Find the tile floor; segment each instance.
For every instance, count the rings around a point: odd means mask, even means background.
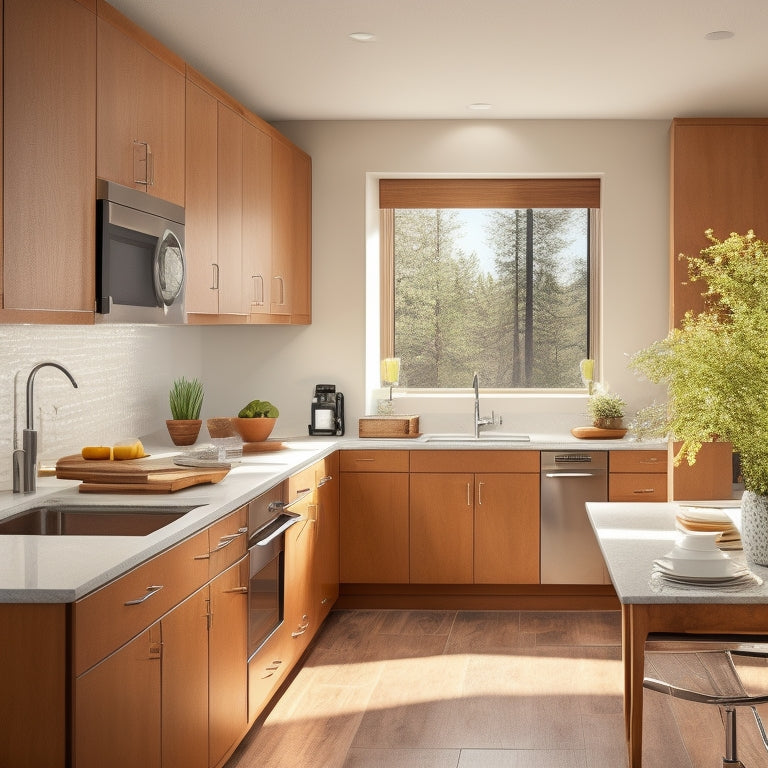
[[[290,685],[264,719],[255,725],[225,767],[229,768],[627,768],[622,707],[621,622],[618,612],[444,611],[354,610],[332,612]],[[669,701],[667,697],[647,691],[645,701],[644,768],[719,768],[724,743],[717,709]],[[757,759],[749,768],[768,765],[764,751]],[[665,659],[649,669],[665,671]]]

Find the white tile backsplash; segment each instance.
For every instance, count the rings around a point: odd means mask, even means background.
[[[64,374],[53,367],[40,369],[34,379],[34,425],[38,432],[40,464],[53,463],[60,456],[79,452],[84,444],[108,444],[152,433],[164,428],[165,419],[170,417],[167,398],[170,385],[177,376],[200,376],[201,357],[199,329],[194,327],[120,325],[100,326],[21,326],[0,326],[0,447],[0,490],[11,489],[11,460],[14,432],[20,447],[22,430],[26,424],[26,385],[29,373],[35,365],[46,360],[66,366],[79,385],[75,390]]]

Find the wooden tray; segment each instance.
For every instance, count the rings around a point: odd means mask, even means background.
[[[169,493],[197,484],[220,482],[228,473],[228,469],[181,467],[173,463],[173,458],[152,459],[148,458],[119,461],[109,460],[87,460],[78,455],[62,457],[56,463],[56,478],[84,481],[78,489],[82,492],[148,493]]]
[[[282,450],[285,446],[281,441],[267,441],[244,443],[242,449],[244,454],[253,453]]]
[[[604,429],[591,426],[585,426],[583,427],[575,427],[571,429],[571,434],[575,437],[581,439],[621,439],[626,433],[628,429]]]

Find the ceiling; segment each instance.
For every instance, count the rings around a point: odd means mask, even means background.
[[[353,119],[667,119],[677,116],[768,116],[768,1],[759,0],[109,0],[117,8],[267,121]],[[359,31],[376,35],[371,42],[356,42],[348,36]],[[732,31],[728,39],[708,40],[704,36],[715,31]],[[489,103],[492,108],[475,112],[467,107],[474,103]]]

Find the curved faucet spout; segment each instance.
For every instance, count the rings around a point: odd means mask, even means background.
[[[46,361],[35,366],[31,371],[27,379],[26,392],[26,429],[33,430],[33,384],[36,373],[43,367],[53,367],[59,369],[68,377],[74,388],[78,388],[78,385],[71,373],[65,367],[58,363],[50,361]]]

